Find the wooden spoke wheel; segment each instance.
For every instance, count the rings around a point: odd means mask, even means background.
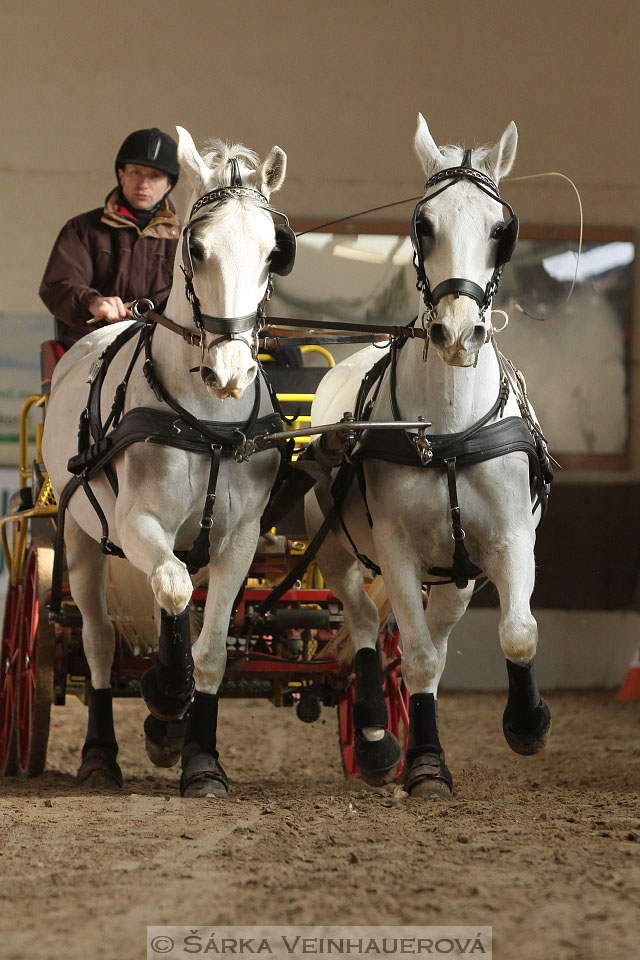
[[[16,708],[17,691],[19,636],[19,620],[22,590],[20,585],[9,584],[5,607],[0,654],[0,776],[11,776],[17,773]]]
[[[337,708],[338,716],[338,733],[344,776],[349,779],[357,777],[358,769],[355,760],[354,748],[355,732],[353,722],[353,712],[356,695],[356,687],[355,676],[351,676],[343,695],[338,702]]]
[[[409,727],[408,708],[410,696],[402,678],[400,663],[401,657],[399,649],[399,634],[397,630],[392,632],[385,628],[382,638],[383,680],[383,689],[389,717],[388,728],[397,738],[403,748],[403,757],[406,752],[408,741]],[[402,761],[398,769],[398,776],[402,768]],[[402,724],[402,738],[399,732]]]
[[[388,729],[403,745],[403,756],[406,752],[409,726],[408,715],[409,692],[405,686],[401,676],[398,644],[399,636],[397,632],[391,632],[386,629],[381,637],[383,684],[383,690],[388,712]],[[338,730],[343,769],[347,778],[356,778],[358,773],[354,752],[355,731],[353,721],[353,712],[356,695],[356,687],[355,676],[352,676],[343,695],[338,703]],[[401,760],[396,775],[400,775],[402,768]],[[403,728],[403,738],[399,737],[401,723]]]
[[[50,713],[53,694],[53,667],[55,640],[55,631],[48,621],[48,613],[45,603],[45,596],[50,589],[53,564],[53,549],[48,541],[39,539],[33,542],[27,555],[19,623],[18,681],[17,686],[16,721],[17,757],[18,775],[24,777],[39,777],[44,770],[49,733]]]

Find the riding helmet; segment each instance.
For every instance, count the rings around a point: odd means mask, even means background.
[[[126,137],[117,154],[115,162],[116,178],[118,174],[118,169],[123,167],[127,163],[134,163],[160,170],[168,175],[172,182],[172,187],[176,185],[179,175],[179,165],[177,155],[177,144],[171,136],[155,128],[137,130]]]

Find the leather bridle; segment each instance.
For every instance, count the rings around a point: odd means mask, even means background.
[[[497,291],[504,267],[511,257],[518,237],[519,221],[511,205],[500,196],[497,185],[489,176],[471,166],[471,150],[466,149],[461,165],[441,170],[428,179],[425,185],[425,195],[414,208],[411,225],[411,237],[414,248],[414,265],[417,275],[417,287],[421,292],[427,311],[427,320],[429,324],[437,317],[437,303],[446,295],[465,296],[472,299],[479,305],[481,319],[489,307]],[[499,240],[495,266],[491,277],[484,288],[473,281],[463,278],[450,278],[441,282],[432,290],[424,268],[424,257],[422,245],[424,232],[419,215],[425,205],[435,197],[463,179],[468,180],[489,197],[508,209],[510,217],[494,231],[492,238]],[[427,192],[444,181],[449,181],[432,193]]]

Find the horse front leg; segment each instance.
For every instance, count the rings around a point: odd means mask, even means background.
[[[182,757],[181,795],[185,797],[226,797],[228,792],[228,778],[219,761],[219,751],[217,745],[218,691],[226,670],[228,629],[234,602],[255,554],[258,535],[258,522],[252,522],[239,530],[225,549],[209,566],[209,583],[202,630],[193,648],[196,687],[192,705],[189,711]]]
[[[549,707],[539,693],[535,672],[535,656],[538,638],[537,625],[529,607],[535,579],[534,546],[533,534],[526,529],[513,535],[487,552],[483,568],[498,590],[501,611],[499,627],[500,644],[506,658],[509,687],[508,701],[503,716],[503,731],[508,744],[517,753],[528,756],[544,749],[550,734],[551,722]]]
[[[194,588],[186,567],[173,553],[175,534],[164,527],[159,518],[151,514],[136,512],[135,507],[126,512],[122,509],[117,510],[116,517],[122,547],[130,562],[148,575],[154,596],[161,610],[161,622],[156,664],[145,673],[141,681],[141,692],[152,717],[162,724],[180,720],[189,707],[195,689],[188,603]],[[158,725],[147,719],[145,726],[148,743],[153,744],[162,731],[156,730]]]
[[[118,749],[113,720],[112,695],[110,680],[115,647],[115,632],[107,611],[106,588],[107,557],[103,554],[98,543],[86,534],[69,513],[65,522],[65,543],[71,593],[82,615],[82,639],[84,652],[90,669],[91,689],[89,694],[87,730],[82,750],[82,759],[77,775],[78,781],[93,787],[123,787],[123,778],[117,759]]]
[[[326,583],[342,602],[345,627],[355,651],[354,668],[356,679],[356,697],[353,715],[354,731],[354,754],[360,778],[371,785],[380,785],[393,781],[401,756],[401,748],[394,734],[387,730],[388,713],[383,691],[383,679],[377,640],[379,629],[379,618],[376,606],[365,591],[361,563],[342,548],[333,534],[329,534],[318,554],[319,565]],[[320,527],[323,517],[313,492],[306,498],[305,509],[307,527],[311,536]]]
[[[446,663],[447,642],[450,632],[465,612],[473,591],[473,582],[461,590],[452,584],[438,585],[431,589],[425,617],[418,563],[404,562],[396,556],[383,565],[383,573],[400,632],[402,643],[402,673],[404,682],[410,692],[409,707],[409,733],[405,764],[405,790],[414,798],[450,798],[453,788],[453,780],[445,761],[445,754],[439,738],[437,693],[440,679]]]

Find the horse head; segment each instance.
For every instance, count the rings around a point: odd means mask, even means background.
[[[511,122],[499,140],[492,146],[469,150],[454,146],[437,147],[423,117],[419,114],[414,146],[427,177],[424,196],[415,208],[412,223],[412,237],[419,282],[426,308],[424,316],[430,339],[445,363],[457,366],[473,365],[480,347],[491,337],[491,305],[504,265],[510,257],[517,238],[518,222],[510,206],[499,197],[498,181],[509,172],[515,157],[517,142],[517,128]],[[503,208],[508,208],[511,217],[505,222]]]
[[[240,398],[257,374],[256,335],[260,314],[267,295],[270,272],[283,272],[272,213],[269,203],[270,194],[281,186],[286,173],[286,154],[275,145],[261,165],[255,153],[238,144],[230,146],[219,140],[212,141],[210,151],[203,156],[198,153],[190,133],[178,126],[178,158],[193,190],[183,233],[182,268],[187,279],[187,294],[192,303],[195,321],[204,339],[200,369],[201,378],[211,394],[219,399]]]

